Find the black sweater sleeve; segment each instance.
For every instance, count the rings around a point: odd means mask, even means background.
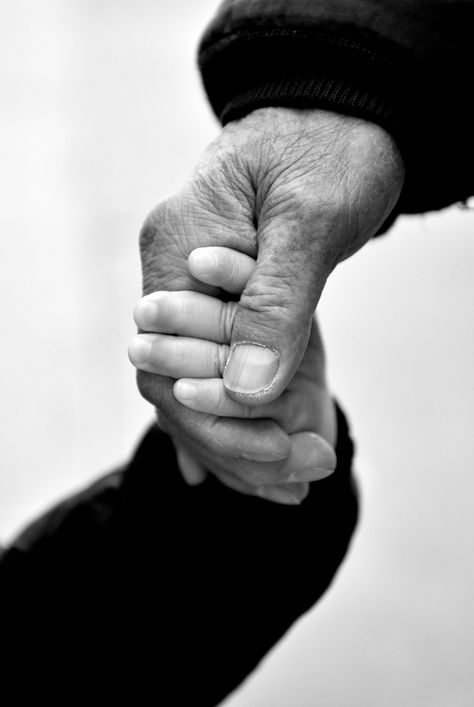
[[[326,590],[346,552],[356,522],[357,502],[351,477],[352,444],[343,414],[338,410],[337,469],[332,476],[311,485],[310,494],[300,506],[283,506],[233,492],[211,476],[200,487],[187,486],[179,473],[172,441],[153,426],[128,464],[72,498],[65,500],[26,529],[0,559],[2,695],[13,689],[19,703],[67,704],[81,697],[85,704],[112,703],[215,706],[248,675],[299,616],[310,608]]]
[[[441,208],[474,195],[474,142],[472,132],[474,113],[471,91],[474,62],[474,1],[468,0],[226,0],[204,34],[199,49],[199,64],[205,88],[214,111],[223,123],[236,119],[257,108],[267,106],[318,107],[365,118],[386,128],[397,141],[406,165],[406,181],[398,211],[413,213]]]

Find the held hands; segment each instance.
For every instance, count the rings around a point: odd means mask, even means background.
[[[313,314],[327,278],[336,264],[356,251],[378,230],[396,204],[404,179],[402,160],[392,139],[383,129],[365,121],[324,111],[264,108],[226,126],[206,152],[183,189],[154,209],[143,226],[140,242],[145,295],[157,291],[194,291],[221,298],[221,283],[194,276],[187,268],[187,258],[195,248],[218,246],[234,249],[257,260],[235,308],[230,346],[230,358],[224,372],[224,386],[231,399],[246,406],[259,406],[278,400],[299,367],[309,341]],[[242,419],[211,416],[183,405],[175,399],[171,377],[140,370],[136,379],[142,395],[156,406],[172,435],[198,459],[221,459],[236,472],[240,468],[242,450],[254,461],[288,458],[289,451],[288,435],[271,419],[254,419],[250,431]]]
[[[239,418],[250,434],[257,435],[259,422],[266,418],[281,426],[288,436],[288,456],[283,460],[278,449],[262,453],[262,462],[247,460],[244,447],[237,467],[227,460],[205,455],[189,447],[185,436],[181,441],[175,438],[179,464],[184,477],[190,483],[198,483],[205,478],[207,467],[225,484],[239,491],[282,503],[299,503],[308,492],[308,482],[324,478],[334,470],[336,461],[332,446],[336,435],[333,405],[325,384],[322,347],[315,320],[313,325],[309,345],[302,362],[289,387],[276,402],[257,407],[244,405],[231,399],[225,392],[222,377],[225,367],[237,304],[194,292],[160,292],[151,294],[139,301],[135,309],[135,321],[142,332],[131,342],[129,353],[131,359],[141,370],[178,379],[173,388],[175,399],[188,408],[215,418]],[[244,254],[224,248],[202,248],[192,252],[189,258],[189,271],[200,281],[219,286],[239,295],[255,268],[255,261]],[[160,415],[160,425],[167,429],[166,420]]]

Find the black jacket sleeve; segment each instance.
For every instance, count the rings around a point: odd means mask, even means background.
[[[260,107],[269,106],[318,107],[361,117],[381,125],[394,136],[405,161],[406,181],[398,211],[413,213],[441,208],[474,195],[474,141],[473,137],[474,111],[471,98],[474,63],[474,1],[467,0],[225,0],[200,42],[199,63],[205,88],[214,111],[224,124]]]
[[[337,469],[332,476],[311,485],[310,494],[300,506],[283,506],[233,492],[211,476],[199,487],[187,486],[179,473],[172,441],[153,426],[128,464],[72,498],[67,499],[29,526],[0,557],[2,695],[15,694],[15,704],[66,704],[81,702],[85,704],[147,704],[202,707],[215,706],[248,675],[299,616],[309,609],[326,590],[346,552],[357,518],[357,501],[351,477],[352,444],[343,414],[338,410]]]

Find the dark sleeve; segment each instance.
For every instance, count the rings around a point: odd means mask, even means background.
[[[337,469],[332,476],[311,485],[310,494],[300,506],[283,506],[233,492],[211,476],[201,486],[187,487],[179,473],[172,441],[155,427],[149,431],[124,471],[104,478],[94,486],[64,502],[34,523],[7,549],[0,561],[0,595],[2,603],[2,640],[0,646],[3,691],[12,686],[17,697],[47,697],[47,704],[69,704],[71,692],[62,695],[63,683],[89,703],[123,701],[135,704],[197,705],[211,707],[220,703],[251,671],[294,622],[318,600],[330,584],[348,548],[357,518],[357,500],[351,476],[352,444],[344,417],[338,410]]]
[[[386,128],[396,140],[406,165],[406,181],[398,211],[409,213],[438,209],[474,195],[474,142],[472,135],[474,112],[471,94],[474,59],[474,1],[466,0],[225,0],[205,33],[199,48],[199,63],[204,85],[213,109],[223,123],[236,119],[257,108],[267,106],[318,107],[365,118]]]

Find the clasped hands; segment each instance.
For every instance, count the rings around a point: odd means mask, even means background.
[[[327,112],[269,108],[259,110],[225,128],[205,153],[183,190],[156,207],[145,222],[140,239],[145,297],[136,306],[135,317],[140,332],[131,344],[129,356],[138,369],[139,390],[157,409],[160,426],[174,438],[180,469],[188,482],[199,483],[210,472],[236,490],[281,503],[297,504],[308,494],[308,482],[328,476],[335,467],[334,445],[336,436],[334,407],[325,381],[322,343],[313,314],[327,278],[338,262],[355,252],[378,230],[396,203],[403,181],[403,164],[392,138],[380,128],[364,121]]]

